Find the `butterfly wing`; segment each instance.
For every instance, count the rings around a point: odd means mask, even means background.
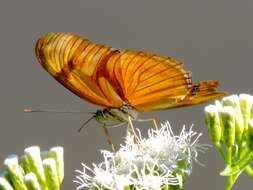
[[[103,65],[115,52],[111,47],[103,45],[98,45],[76,35],[61,33],[53,33],[44,36],[37,41],[35,51],[38,59],[40,63],[53,77],[67,88],[80,97],[94,104],[106,107],[120,107],[123,103],[123,101],[114,88],[107,79],[108,78],[98,73],[103,73]]]
[[[106,64],[106,70],[108,78],[112,81],[115,81],[115,86],[119,86],[123,95],[121,95],[130,105],[140,111],[146,111],[164,109],[202,103],[225,95],[227,93],[215,91],[218,85],[217,81],[204,81],[199,84],[192,85],[191,77],[191,73],[184,70],[181,63],[170,57],[164,57],[153,54],[136,51],[126,50],[112,56]]]
[[[218,81],[203,81],[201,82],[193,85],[193,86],[191,89],[191,90],[185,98],[172,106],[173,107],[177,107],[188,106],[198,104],[211,100],[225,96],[228,93],[223,92],[219,92],[218,93],[217,88],[219,84]]]
[[[149,53],[139,51],[125,50],[126,51],[115,50],[108,46],[96,44],[90,41],[75,35],[63,33],[52,33],[44,36],[37,41],[36,48],[36,56],[43,67],[58,81],[70,90],[80,97],[92,103],[105,107],[114,107],[119,108],[125,104],[129,104],[139,111],[145,111],[165,109],[201,103],[213,99],[224,96],[226,93],[215,91],[218,84],[216,81],[204,81],[199,84],[192,85],[191,78],[191,73],[184,70],[181,63],[170,57],[164,57]]]

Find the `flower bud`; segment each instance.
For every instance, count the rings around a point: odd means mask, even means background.
[[[221,110],[223,106],[221,102],[219,100],[215,100],[215,105],[219,111],[220,110]]]
[[[4,164],[8,172],[8,177],[11,181],[14,187],[14,189],[21,190],[27,190],[27,189],[24,183],[24,173],[22,169],[19,165],[18,163],[18,159],[17,155],[13,155],[15,154],[9,156],[5,159]]]
[[[9,175],[7,171],[3,171],[0,175],[0,177],[2,177],[6,179],[8,181],[10,181]]]
[[[31,172],[31,169],[29,164],[28,159],[25,155],[22,155],[20,158],[21,165],[25,173],[27,173]]]
[[[2,176],[0,176],[0,189],[3,190],[14,190],[10,183],[6,180],[7,179]]]
[[[220,110],[221,121],[223,130],[223,142],[226,147],[230,147],[234,145],[235,141],[235,112],[233,108],[234,107],[228,106],[224,106],[222,110]]]
[[[239,97],[241,110],[244,122],[244,125],[247,130],[248,124],[248,122],[251,116],[251,109],[253,101],[253,97],[251,95],[245,94],[240,94]]]
[[[59,182],[57,173],[56,164],[55,160],[52,158],[48,158],[44,160],[43,159],[43,164],[45,172],[47,184],[48,187],[51,187],[48,189],[53,190],[59,190]]]
[[[40,153],[40,148],[37,146],[31,146],[33,147],[29,147],[24,150],[25,154],[25,156],[29,165],[31,172],[35,173],[38,180],[40,184],[44,187],[46,184],[46,180],[43,167],[41,158]]]
[[[220,142],[222,135],[222,129],[220,123],[219,115],[218,112],[218,108],[214,105],[209,105],[205,107],[205,120],[208,127],[210,137],[212,141],[216,144],[218,144]]]
[[[233,95],[225,97],[222,100],[223,105],[226,106],[232,106],[235,112],[235,125],[236,137],[236,141],[237,143],[241,143],[242,136],[243,132],[247,130],[247,126],[244,125],[244,121],[243,116],[241,110],[239,97],[236,95]]]
[[[29,173],[25,175],[24,180],[24,181],[26,185],[29,190],[41,190],[41,188],[37,179],[36,175],[33,173]]]
[[[248,126],[247,141],[248,147],[250,151],[253,151],[253,119],[251,119],[250,121],[249,119]]]
[[[55,159],[57,172],[59,180],[59,184],[61,184],[63,180],[64,176],[64,163],[63,152],[64,152],[62,147],[54,147],[50,149],[50,153],[51,157]]]
[[[232,106],[236,111],[236,109],[240,109],[240,105],[239,98],[237,95],[229,95],[231,96],[227,96],[222,99],[222,105],[225,106]]]
[[[253,105],[252,103],[251,112],[250,118],[253,118]]]

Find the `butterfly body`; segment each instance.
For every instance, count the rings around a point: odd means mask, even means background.
[[[37,59],[47,72],[51,75],[59,82],[79,97],[89,102],[97,105],[103,107],[103,110],[97,111],[94,117],[101,123],[106,124],[117,122],[127,122],[129,117],[136,120],[139,112],[167,109],[198,104],[221,97],[225,96],[227,93],[217,91],[218,81],[204,81],[197,83],[192,83],[191,76],[191,72],[183,70],[183,64],[170,57],[156,55],[156,54],[132,50],[120,50],[114,49],[109,46],[97,44],[76,35],[65,33],[53,33],[40,37],[36,44],[35,51]]]

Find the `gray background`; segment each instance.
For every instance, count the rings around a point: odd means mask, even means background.
[[[81,169],[81,162],[89,164],[102,160],[98,150],[109,148],[104,139],[102,131],[97,123],[93,122],[79,135],[77,131],[81,124],[91,116],[87,115],[63,114],[25,114],[21,111],[25,108],[34,108],[85,111],[94,111],[99,108],[82,100],[64,88],[45,72],[37,62],[34,55],[34,44],[36,39],[44,34],[52,32],[70,32],[78,34],[96,42],[107,44],[115,48],[136,49],[174,57],[185,64],[185,69],[193,71],[193,81],[212,79],[220,80],[221,84],[220,89],[233,93],[253,93],[252,80],[253,20],[253,1],[247,0],[140,0],[133,1],[105,0],[56,1],[48,0],[38,1],[34,0],[26,1],[8,1],[0,0],[0,59],[1,63],[0,76],[0,120],[1,124],[0,139],[0,157],[1,163],[8,154],[15,153],[21,155],[24,148],[31,145],[39,145],[43,151],[55,145],[62,145],[65,149],[65,163],[66,175],[62,189],[73,189],[76,185],[71,182],[75,175],[74,169]],[[189,177],[185,186],[186,190],[200,189],[211,190],[225,188],[225,178],[219,176],[219,172],[224,168],[224,163],[218,155],[214,147],[206,153],[199,156],[199,160],[207,166],[203,167],[195,164],[193,174]],[[210,143],[206,128],[203,119],[203,112],[204,104],[191,107],[145,113],[141,115],[143,119],[154,115],[160,122],[169,120],[177,132],[183,124],[195,125],[194,129],[204,134],[201,139],[201,143]],[[242,175],[234,189],[249,189],[253,183],[246,175]],[[111,131],[115,144],[121,143],[125,128],[118,128]]]

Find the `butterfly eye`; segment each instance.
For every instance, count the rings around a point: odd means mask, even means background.
[[[103,123],[107,121],[108,119],[108,115],[102,110],[98,110],[95,115],[95,118],[99,121]]]

